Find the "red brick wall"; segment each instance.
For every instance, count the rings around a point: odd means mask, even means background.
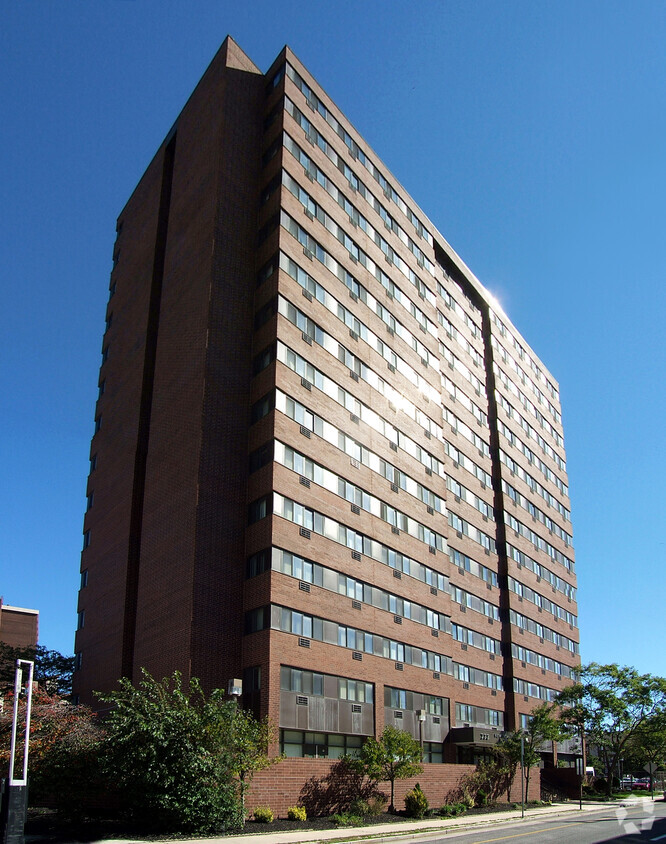
[[[255,777],[246,800],[246,806],[250,814],[256,806],[269,806],[277,817],[285,817],[288,807],[302,803],[302,787],[312,776],[322,780],[330,771],[334,763],[320,759],[299,759],[286,759],[273,767],[259,773]],[[462,776],[475,770],[474,765],[425,764],[423,772],[417,777],[395,782],[395,805],[400,810],[404,805],[404,795],[418,782],[426,795],[431,807],[438,807],[444,804],[452,791],[456,789]],[[539,769],[533,769],[531,774],[529,800],[538,800],[540,792]],[[520,801],[520,779],[518,774],[512,789],[511,798],[515,803]],[[390,783],[380,783],[381,790],[389,797],[390,793]]]

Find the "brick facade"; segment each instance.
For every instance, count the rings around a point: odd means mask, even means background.
[[[331,763],[325,760],[307,759],[288,759],[282,761],[274,768],[270,768],[256,774],[246,798],[246,807],[249,814],[258,806],[269,806],[277,817],[286,817],[288,807],[307,804],[307,799],[304,800],[304,784],[312,780],[324,780],[331,770]],[[417,777],[395,781],[395,807],[401,810],[404,806],[404,795],[418,782],[427,797],[431,807],[436,808],[452,801],[462,776],[475,770],[474,765],[425,764],[423,772]],[[531,773],[528,800],[540,800],[540,784],[539,769],[534,769]],[[521,802],[520,777],[518,774],[511,790],[511,802]],[[390,783],[379,783],[379,788],[388,798],[390,794]]]
[[[449,765],[471,761],[565,684],[579,659],[569,504],[557,384],[489,294],[287,47],[265,75],[227,38],[118,218],[84,528],[75,692],[88,703],[124,675],[138,680],[142,667],[161,677],[177,669],[211,689],[246,676],[243,702],[287,732],[280,739],[315,757],[367,733],[368,719],[379,736],[386,719],[447,738],[429,742],[427,751],[443,761],[426,774],[436,802],[460,770]],[[332,728],[361,685],[366,696],[342,737]],[[280,766],[279,780],[297,778],[326,761],[292,759]],[[476,727],[476,746],[462,741],[458,727]],[[302,710],[281,711],[281,693]]]

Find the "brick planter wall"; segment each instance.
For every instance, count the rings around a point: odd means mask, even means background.
[[[259,805],[269,805],[277,817],[285,817],[288,807],[303,804],[304,785],[312,778],[323,780],[330,772],[335,763],[322,759],[299,759],[286,760],[256,775],[246,799],[246,805],[249,812]],[[424,764],[424,770],[419,776],[395,782],[395,803],[397,810],[404,807],[404,794],[418,782],[426,795],[431,807],[439,807],[445,803],[450,792],[456,788],[462,776],[475,770],[474,765],[444,764]],[[540,770],[536,768],[531,771],[529,800],[538,800],[540,793]],[[514,781],[511,796],[513,802],[520,802],[520,779],[519,774]],[[378,784],[388,798],[390,794],[390,782]]]

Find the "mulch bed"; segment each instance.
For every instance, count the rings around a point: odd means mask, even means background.
[[[182,834],[158,835],[148,833],[145,828],[139,829],[134,825],[120,818],[100,817],[86,817],[76,821],[68,822],[59,817],[55,811],[47,809],[29,809],[25,830],[27,844],[71,844],[71,842],[89,842],[109,839],[130,838],[147,841],[163,841],[196,838],[191,834]],[[308,819],[303,822],[277,818],[269,824],[248,820],[241,834],[259,834],[273,832],[288,832],[312,830],[317,831],[336,829],[343,831],[352,827],[336,825],[330,817]],[[379,824],[399,824],[410,819],[402,813],[392,814],[385,813],[376,817],[365,817],[360,826],[369,827]],[[477,815],[514,809],[510,803],[471,809],[464,816]],[[214,835],[205,835],[200,837],[217,837]]]

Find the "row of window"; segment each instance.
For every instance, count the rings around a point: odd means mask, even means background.
[[[507,441],[521,453],[526,457],[530,464],[537,467],[542,474],[560,490],[564,494],[568,496],[568,487],[550,467],[542,460],[507,426],[501,420],[497,420],[497,425],[499,433],[503,434]],[[511,465],[508,460],[504,461],[511,471]]]
[[[314,696],[324,696],[324,679],[334,679],[337,684],[337,699],[370,703],[374,703],[374,684],[352,679],[299,669],[282,665],[280,669],[280,686],[281,690],[296,692]]]
[[[456,725],[461,726],[464,724],[486,726],[499,729],[503,729],[504,723],[504,712],[463,703],[455,703],[455,717]]]
[[[451,626],[451,635],[454,640],[487,652],[493,654],[500,654],[500,641],[493,638],[472,630],[461,625],[452,623]]]
[[[577,626],[577,617],[559,605],[522,583],[509,576],[508,579],[508,588],[518,596],[527,600],[537,606],[540,610],[544,610],[552,614],[555,618],[562,619],[572,626]]]
[[[379,170],[356,143],[297,72],[287,63],[287,75],[296,85],[309,103],[313,104],[316,110],[334,130],[338,136],[342,139],[352,155],[356,159],[368,170],[378,183],[386,195],[399,207],[402,212],[410,221],[419,235],[431,245],[433,244],[432,236],[420,220],[390,184]]]
[[[504,371],[499,365],[495,359],[493,362],[493,370],[497,379],[509,393],[516,397],[522,406],[527,410],[531,412],[536,409],[534,405],[513,379],[508,375]],[[561,419],[559,418],[559,414],[554,411],[551,414],[556,421],[561,423]],[[548,402],[549,409],[554,406]],[[536,417],[536,413],[532,414]]]
[[[559,447],[564,447],[564,439],[562,435],[539,410],[533,403],[523,396],[521,402],[524,408],[533,414],[542,428],[546,431]],[[498,393],[502,405],[510,417],[521,418],[519,413],[508,401],[502,394]],[[525,419],[521,424],[523,427],[528,424]]]
[[[448,715],[449,699],[427,694],[419,695],[423,700],[422,705],[416,707],[414,698],[416,693],[406,689],[384,686],[384,707],[405,711],[414,711],[418,708],[422,708],[426,713],[437,716]]]
[[[439,323],[443,327],[448,338],[454,341],[466,351],[471,358],[473,362],[477,367],[482,369],[484,366],[483,356],[451,322],[442,312],[438,310],[437,315]]]
[[[347,326],[353,339],[361,338],[365,342],[384,359],[392,371],[397,371],[432,401],[439,401],[441,392],[433,386],[402,357],[396,353],[394,349],[380,338],[320,285],[310,279],[315,295],[328,310]],[[429,355],[429,353],[421,343],[421,351]],[[421,360],[427,367],[428,361],[422,356]],[[304,315],[303,319],[309,319]]]
[[[397,446],[398,442],[397,429],[391,425],[384,425],[383,418],[371,410],[369,406],[364,404],[351,392],[343,388],[331,378],[289,347],[278,341],[277,348],[277,359],[312,385],[316,387],[343,407],[349,412],[386,436]],[[438,439],[442,439],[442,429],[426,414],[406,399],[402,399],[399,409],[424,429],[426,438],[434,436]],[[377,386],[377,391],[383,395],[382,389],[390,389],[389,401],[397,411],[397,407],[392,401],[399,401],[399,394],[382,381]]]
[[[453,402],[457,401],[461,403],[466,410],[473,414],[478,424],[482,425],[483,427],[487,427],[487,413],[483,410],[462,390],[445,374],[441,372],[441,378],[442,392],[447,391]]]
[[[425,504],[441,512],[445,509],[445,502],[431,490],[414,479],[396,466],[369,449],[358,441],[317,414],[310,411],[298,401],[276,390],[276,407],[291,419],[302,425],[350,457]]]
[[[449,425],[454,433],[459,434],[469,441],[479,452],[481,456],[490,458],[490,451],[489,444],[484,440],[473,430],[461,420],[446,406],[442,406],[442,416]]]
[[[477,395],[481,395],[485,388],[485,384],[456,356],[453,353],[444,343],[440,342],[440,352],[451,368],[460,374],[463,378],[469,382]]]
[[[545,385],[551,395],[555,400],[559,401],[559,393],[556,386],[552,384],[529,354],[513,335],[506,327],[497,314],[491,309],[490,313],[492,321],[498,326],[500,333],[503,337],[508,337],[514,347],[517,351],[521,360],[527,359],[533,372],[541,383]]]
[[[347,316],[351,325],[355,325],[355,319],[358,323],[358,333],[362,330],[367,337],[366,341],[381,354],[390,365],[397,369],[412,383],[432,401],[439,401],[440,392],[395,353],[393,349],[385,344],[372,332],[360,323],[352,313],[348,312]],[[317,260],[325,261],[327,265],[332,263],[329,256],[306,230],[295,222],[285,211],[281,211],[281,223],[300,243],[309,256],[317,256]],[[333,311],[337,316],[337,308]],[[339,317],[345,321],[344,315]],[[335,264],[339,267],[337,260]]]
[[[507,557],[511,558],[520,566],[522,566],[533,572],[537,577],[543,579],[556,589],[572,600],[576,600],[576,588],[566,581],[556,575],[546,567],[532,559],[532,558],[509,543],[506,544]]]
[[[450,583],[449,590],[452,600],[459,604],[463,610],[470,609],[483,615],[492,621],[500,621],[500,616],[499,607],[483,599],[478,596]]]
[[[377,413],[368,405],[360,401],[356,396],[318,369],[289,347],[278,341],[276,355],[278,360],[306,380],[309,385],[313,385],[359,420],[387,439],[392,449],[396,450],[400,448],[420,462],[430,474],[435,474],[441,477],[445,476],[443,465],[438,459],[414,440]],[[296,421],[313,431],[314,417],[306,410],[300,419],[300,412],[296,406]],[[415,421],[419,424],[429,419],[419,412]],[[287,412],[280,403],[278,407],[283,413]],[[278,392],[276,400],[281,399]]]
[[[284,145],[302,166],[308,179],[315,181],[332,197],[348,216],[352,225],[361,227],[385,252],[379,241],[380,235],[363,214],[327,176],[290,136],[285,132],[283,136]],[[425,267],[434,277],[434,266],[429,259],[379,201],[356,176],[343,159],[338,156],[336,164],[341,173],[347,178],[351,189],[363,197],[384,222],[386,228],[392,231],[417,259],[419,265]]]
[[[561,424],[561,415],[557,407],[551,403],[547,396],[506,350],[502,344],[498,341],[497,337],[493,334],[491,340],[492,346],[497,352],[503,363],[511,368],[518,379],[524,386],[529,386],[536,397],[539,404],[547,407],[548,411],[558,424]]]
[[[512,643],[511,647],[512,657],[525,663],[534,665],[544,670],[549,671],[561,677],[565,677],[569,678],[574,676],[574,670],[569,666],[526,648],[517,645]]]
[[[449,617],[422,605],[360,580],[278,548],[273,548],[270,552],[270,568],[305,582],[313,584],[325,589],[388,612],[401,618],[406,618],[436,630],[449,631]],[[442,584],[442,591],[448,593],[449,586],[447,577],[433,571],[433,579]],[[256,559],[258,555],[253,555],[250,565],[256,569]],[[260,552],[268,557],[269,551]]]
[[[479,578],[491,586],[497,587],[498,581],[496,572],[481,564],[459,551],[449,547],[449,554],[450,560],[453,565],[457,566],[460,571],[466,571]]]
[[[568,546],[572,545],[572,536],[562,528],[548,516],[539,508],[534,505],[531,500],[524,496],[513,486],[502,480],[502,490],[508,497],[528,513],[536,520],[543,524],[547,529],[557,536]]]
[[[359,284],[354,286],[360,293],[352,293],[356,300],[361,300],[386,326],[388,331],[399,337],[429,365],[433,363],[433,356],[429,349],[382,304],[364,287]],[[280,268],[289,274],[312,297],[325,304],[328,296],[332,300],[330,305],[326,305],[333,312],[338,314],[337,307],[342,308],[341,304],[328,293],[325,288],[314,279],[290,257],[280,251],[278,260]],[[341,317],[349,329],[361,334],[360,324],[356,327],[354,314],[343,308]],[[340,264],[336,261],[337,277],[339,274]],[[327,266],[331,264],[331,260],[327,259]]]
[[[413,577],[437,588],[441,588],[437,572],[376,540],[338,522],[330,517],[306,507],[278,493],[272,495],[273,513],[342,545],[352,550],[369,557],[398,571]],[[268,507],[272,497],[268,496],[260,500]]]
[[[466,536],[481,545],[487,553],[496,552],[496,546],[495,539],[479,529],[475,526],[451,511],[449,510],[447,514],[449,526],[461,536]]]
[[[574,572],[574,562],[561,552],[554,547],[530,528],[526,525],[519,521],[511,514],[504,510],[504,516],[505,524],[514,530],[516,534],[524,537],[536,548],[548,554],[548,556],[561,564],[570,572]]]
[[[579,647],[578,643],[535,620],[516,612],[515,610],[510,610],[510,623],[523,631],[527,631],[536,635],[543,641],[548,641],[575,654],[579,654]]]
[[[477,339],[482,337],[482,332],[480,324],[481,318],[480,311],[469,298],[458,283],[450,277],[445,269],[441,268],[449,283],[455,287],[463,298],[470,309],[479,319],[478,324],[445,286],[438,279],[438,293],[442,300],[445,306],[456,314],[470,331],[472,336]]]
[[[465,502],[479,511],[487,520],[494,520],[493,507],[449,475],[447,475],[446,480],[447,484],[447,488],[456,498]]]
[[[348,649],[437,672],[453,674],[454,666],[450,657],[367,631],[296,611],[287,607],[273,604],[246,612],[245,632],[250,633],[269,628]]]
[[[515,420],[519,426],[527,435],[531,439],[538,443],[544,453],[552,459],[561,470],[566,471],[566,464],[564,460],[552,447],[545,438],[541,436],[534,426],[530,424],[526,418],[498,391],[496,391],[498,402],[509,418]]]
[[[518,678],[514,678],[513,683],[515,693],[535,698],[549,702],[554,702],[559,691],[541,685],[523,680]]]
[[[547,504],[558,512],[562,516],[565,521],[571,521],[571,517],[570,510],[566,507],[521,466],[514,461],[500,448],[499,453],[500,461],[505,465],[527,485],[531,491],[536,493],[542,497]]]
[[[395,528],[432,547],[444,550],[446,546],[446,539],[436,531],[328,469],[280,442],[275,441],[275,461],[352,503],[357,505],[360,509],[373,515]],[[438,498],[441,507],[443,502]]]
[[[285,96],[285,109],[304,131],[307,139],[314,145],[318,146],[337,166],[338,158],[337,153],[289,98]],[[421,298],[428,301],[431,305],[435,306],[436,298],[433,292],[413,270],[401,260],[399,268],[404,276],[413,284]]]

